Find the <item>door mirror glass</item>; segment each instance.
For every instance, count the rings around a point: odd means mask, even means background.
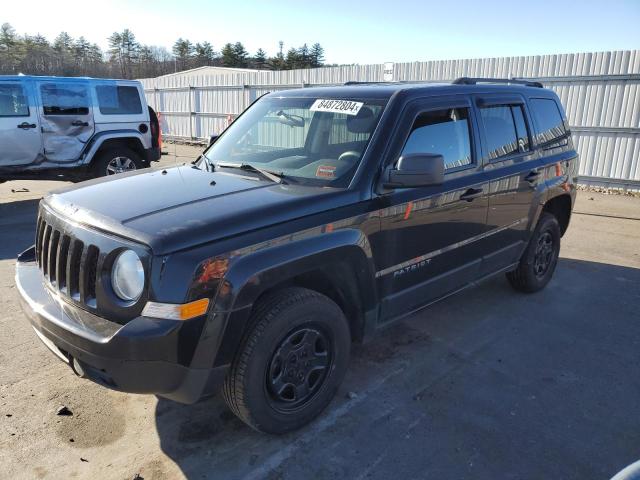
[[[385,187],[392,188],[404,188],[441,185],[444,180],[444,158],[442,154],[426,153],[411,153],[400,156],[395,168],[388,170],[388,178],[385,183]]]

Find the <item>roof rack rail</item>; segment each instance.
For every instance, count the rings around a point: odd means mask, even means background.
[[[344,86],[355,85],[380,84],[398,83],[400,82],[370,81],[348,81],[343,83]]]
[[[461,85],[474,85],[480,83],[489,83],[512,84],[516,84],[528,86],[532,87],[543,88],[543,86],[541,82],[530,80],[513,78],[509,79],[493,78],[486,78],[464,77],[460,77],[453,81],[452,84]]]

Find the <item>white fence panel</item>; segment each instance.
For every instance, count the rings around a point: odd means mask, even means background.
[[[640,189],[640,50],[534,56],[396,63],[393,68],[395,81],[450,81],[459,77],[534,78],[556,91],[565,107],[578,152],[581,156],[580,173],[584,182]],[[254,71],[224,75],[208,73],[206,68],[142,80],[149,104],[161,114],[163,135],[169,138],[204,140],[227,127],[227,116],[240,114],[251,102],[264,93],[308,86],[341,84],[348,81],[383,81],[384,64],[374,65],[358,65],[285,71]]]

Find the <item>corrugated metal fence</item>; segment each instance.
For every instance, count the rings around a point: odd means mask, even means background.
[[[536,79],[556,91],[566,109],[576,145],[581,156],[580,173],[582,182],[635,189],[640,189],[640,50],[626,51],[421,62],[393,64],[393,77],[394,81],[449,81],[462,76]],[[207,75],[207,68],[142,81],[149,104],[162,114],[162,131],[167,138],[192,139],[206,139],[212,134],[225,129],[229,115],[237,115],[253,100],[264,93],[285,89],[340,84],[349,81],[383,81],[384,64],[376,64],[272,72],[264,71],[225,75]]]

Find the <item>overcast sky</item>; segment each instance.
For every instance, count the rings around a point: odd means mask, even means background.
[[[409,61],[632,49],[640,49],[640,0],[620,0],[567,2],[544,0],[534,2],[462,0],[433,2],[413,0],[331,0],[308,2],[304,0],[265,1],[253,0],[212,0],[96,1],[33,0],[26,2],[4,1],[0,13],[0,23],[10,22],[19,33],[42,34],[52,40],[62,29],[75,37],[82,36],[106,49],[108,36],[114,31],[130,28],[141,43],[170,48],[179,36],[195,42],[209,41],[218,52],[225,42],[242,41],[251,54],[261,46],[270,55],[276,54],[279,40],[285,41],[285,49],[318,42],[325,48],[327,63],[379,63],[387,61]]]

